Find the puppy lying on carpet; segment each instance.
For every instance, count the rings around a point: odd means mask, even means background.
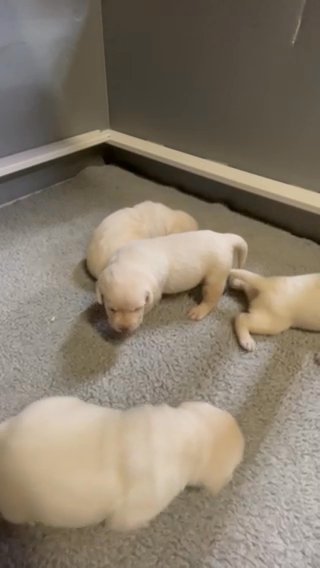
[[[129,207],[116,211],[105,218],[95,230],[87,248],[87,267],[90,273],[93,277],[98,278],[99,274],[106,266],[110,258],[115,251],[122,246],[133,240],[149,238],[181,232],[197,230],[198,225],[194,218],[183,211],[174,210],[162,204],[149,201],[145,201],[133,207]]]
[[[231,480],[234,470],[242,459],[244,447],[243,436],[235,420],[229,413],[202,402],[187,402],[175,409],[165,405],[152,407],[148,405],[124,411],[105,408],[70,397],[53,397],[34,402],[18,415],[0,424],[0,511],[5,519],[14,523],[28,523],[39,522],[50,526],[76,528],[97,523],[109,517],[111,527],[122,530],[135,529],[146,524],[163,510],[187,485],[204,486],[214,495]]]
[[[194,231],[146,240],[136,241],[121,248],[112,257],[108,265],[99,276],[96,287],[98,303],[104,304],[111,327],[118,332],[132,332],[141,324],[143,317],[161,298],[163,294],[172,294],[189,290],[203,282],[201,303],[190,310],[189,317],[195,320],[203,319],[216,305],[224,290],[227,278],[234,261],[234,255],[237,254],[240,267],[244,265],[247,254],[247,244],[239,235],[218,233],[208,230]]]
[[[288,277],[271,277],[267,278],[245,270],[232,270],[229,279],[230,288],[244,290],[250,305],[248,313],[240,313],[235,320],[235,330],[240,344],[246,351],[253,351],[256,343],[249,333],[272,335],[278,334],[292,327],[312,331],[320,331],[320,274],[311,274]]]

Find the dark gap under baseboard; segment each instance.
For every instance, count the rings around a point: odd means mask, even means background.
[[[176,167],[170,166],[149,158],[144,157],[128,151],[106,146],[104,150],[104,159],[106,163],[117,165],[134,173],[162,184],[173,186],[181,191],[201,198],[209,202],[216,202],[225,204],[231,209],[285,230],[297,236],[312,240],[320,244],[320,216],[276,201],[255,195],[251,193],[231,187],[185,171]]]

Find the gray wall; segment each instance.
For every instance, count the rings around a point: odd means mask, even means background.
[[[74,177],[82,170],[87,167],[92,166],[103,165],[104,161],[102,155],[102,150],[98,148],[94,148],[64,157],[52,162],[49,162],[33,168],[15,174],[2,179],[0,183],[0,206],[11,202],[17,199]]]
[[[320,184],[320,0],[134,0],[103,0],[103,10],[111,128],[207,158],[212,159],[273,178],[319,190]],[[299,33],[295,37],[301,14],[302,18]]]
[[[88,131],[106,127],[108,123],[108,115],[100,0],[1,0],[0,5],[0,157]]]

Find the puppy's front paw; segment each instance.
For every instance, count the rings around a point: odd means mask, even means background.
[[[241,290],[243,286],[243,284],[241,280],[235,276],[230,275],[232,276],[229,277],[228,284],[231,289],[237,290]]]
[[[211,310],[211,309],[208,305],[204,303],[200,303],[200,304],[190,309],[188,313],[188,317],[194,321],[198,321],[204,318]]]
[[[248,352],[253,352],[256,348],[256,343],[254,339],[250,336],[243,340],[240,340],[240,344],[242,348]]]

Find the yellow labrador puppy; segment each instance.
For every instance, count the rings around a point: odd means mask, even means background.
[[[134,529],[145,525],[158,514],[188,485],[203,486],[215,494],[229,482],[243,455],[244,439],[235,419],[227,412],[203,402],[187,402],[175,409],[165,405],[154,407],[147,405],[124,411],[101,407],[72,397],[52,397],[35,402],[15,417],[7,420],[0,425],[0,512],[6,520],[15,523],[42,523],[50,526],[75,528],[95,524],[107,518],[113,528],[124,530]]]
[[[98,278],[99,274],[106,266],[110,258],[115,251],[122,246],[133,240],[149,238],[181,232],[197,230],[198,225],[195,219],[184,211],[174,210],[162,204],[149,201],[145,201],[133,207],[119,210],[106,217],[95,230],[87,248],[87,267],[90,273],[93,277]]]
[[[203,298],[200,304],[192,308],[189,313],[190,319],[199,320],[205,317],[216,305],[225,288],[226,281],[233,264],[235,254],[238,255],[239,265],[243,267],[247,254],[247,243],[238,235],[218,233],[206,229],[195,232],[189,232],[130,243],[116,252],[98,278],[96,289],[98,302],[104,304],[111,327],[118,332],[133,332],[141,324],[143,317],[161,298],[163,294],[173,294],[192,289],[203,281]]]
[[[240,344],[246,351],[254,351],[256,344],[250,334],[276,335],[292,327],[313,331],[320,331],[320,274],[311,274],[287,277],[271,277],[267,278],[245,270],[232,270],[229,279],[230,288],[243,290],[249,302],[249,313],[241,313],[235,319],[235,330]]]

